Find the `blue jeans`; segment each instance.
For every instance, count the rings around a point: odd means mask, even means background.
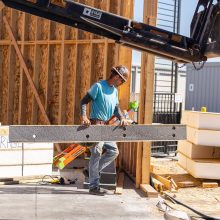
[[[100,171],[110,164],[110,163],[116,159],[119,153],[117,146],[115,142],[98,142],[100,143],[96,143],[94,146],[90,147],[91,157],[90,156],[89,169],[89,175],[90,189],[97,187],[99,187],[100,181]],[[105,149],[106,150],[104,154],[102,154],[103,149]]]

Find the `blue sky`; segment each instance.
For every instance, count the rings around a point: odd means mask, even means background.
[[[191,35],[190,34],[190,26],[192,18],[198,2],[198,0],[182,0],[181,6],[181,25],[180,34],[187,36]],[[143,19],[143,0],[135,0],[135,7],[134,16],[134,20],[138,21],[142,21]],[[141,56],[139,52],[135,52],[133,55],[133,64],[140,64],[140,58]],[[165,2],[165,0],[162,1]]]

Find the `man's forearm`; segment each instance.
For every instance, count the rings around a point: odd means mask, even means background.
[[[86,116],[87,105],[91,100],[92,102],[92,98],[89,96],[88,92],[83,98],[81,101],[81,116]]]
[[[115,108],[114,115],[120,120],[122,120],[124,117],[120,108],[118,104]]]

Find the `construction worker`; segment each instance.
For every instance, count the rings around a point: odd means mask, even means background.
[[[119,107],[118,94],[117,88],[127,81],[129,77],[129,73],[128,69],[124,66],[120,65],[112,68],[110,77],[106,80],[102,80],[92,85],[92,86],[84,97],[81,101],[81,117],[83,126],[98,125],[103,125],[107,124],[108,120],[114,115],[120,120],[120,125],[123,126],[128,125],[128,121],[123,115]],[[90,182],[89,190],[90,194],[99,195],[103,195],[107,192],[101,189],[100,188],[100,171],[107,166],[116,159],[119,153],[117,146],[115,142],[100,142],[94,144],[90,149],[91,155],[89,165],[89,170],[84,170],[84,175],[89,176],[89,184]],[[91,102],[91,109],[90,116],[88,119],[86,112],[86,105]],[[104,148],[106,153],[102,154],[102,153]]]

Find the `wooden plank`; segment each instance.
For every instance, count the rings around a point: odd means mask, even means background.
[[[120,172],[119,175],[117,183],[117,188],[116,186],[115,194],[121,195],[123,192],[124,179],[125,175],[124,172]]]
[[[173,135],[172,125],[133,125],[124,127],[120,126],[115,126],[111,125],[107,126],[103,125],[97,126],[94,125],[87,127],[79,125],[74,125],[58,126],[54,125],[32,126],[31,125],[25,126],[10,126],[10,142],[45,142],[60,143],[83,142],[111,141],[126,142],[134,142],[147,140],[172,140],[172,141],[180,139],[185,138],[184,131],[184,126],[178,125],[176,127],[175,134],[175,138]],[[36,137],[32,136],[35,135]]]
[[[148,184],[141,184],[140,187],[141,190],[147,194],[147,197],[152,198],[157,198],[158,197],[158,193],[153,187]]]
[[[154,184],[155,189],[159,192],[162,192],[164,189],[164,184],[162,183],[158,180],[154,178],[152,178],[152,180]]]
[[[177,186],[180,188],[184,188],[193,187],[197,186],[198,184],[192,181],[179,181],[181,182],[177,182]]]
[[[218,188],[218,183],[216,182],[203,182],[202,185],[203,188]]]
[[[52,65],[51,61],[50,57],[51,59],[51,48],[50,44],[48,44],[47,61],[46,79],[46,87],[45,104],[45,111],[49,113],[49,107],[51,95],[50,90],[52,83],[52,78],[53,74],[51,74],[51,65]],[[50,40],[51,36],[51,23],[53,22],[49,21],[48,20],[49,25],[48,36],[48,40]]]
[[[0,136],[8,136],[9,134],[9,127],[7,126],[0,126]]]
[[[154,83],[154,69],[155,57],[151,55],[146,53],[142,53],[142,61],[141,70],[142,74],[141,79],[142,83],[141,90],[141,96],[142,108],[144,107],[142,115],[144,123],[147,124],[152,124],[153,114],[153,105]],[[142,183],[144,183],[149,184],[150,168],[151,145],[151,144],[152,143],[145,143],[143,144],[142,165]],[[157,8],[157,0],[144,0],[144,23],[151,25],[156,26]]]
[[[171,181],[166,178],[159,175],[153,173],[152,176],[152,177],[156,179],[162,183],[163,183],[166,188],[170,190],[171,190],[172,186],[172,185]]]
[[[139,142],[138,144],[137,142],[137,146],[136,161],[136,187],[139,188],[141,183],[142,177],[142,162],[143,146],[143,142]],[[141,111],[139,111],[139,114],[141,114]]]
[[[26,124],[26,115],[27,95],[26,93],[27,81],[22,65],[20,65],[20,75],[19,92],[19,102],[18,119],[18,123],[21,124]],[[28,14],[24,13],[23,14],[22,32],[22,36],[21,53],[22,53],[24,58],[26,57],[26,52],[25,45],[22,43],[26,40],[25,36],[28,30],[29,16]]]
[[[66,90],[67,80],[67,70],[66,72],[67,66],[67,48],[64,44],[64,40],[66,39],[66,27],[64,24],[62,27],[62,38],[61,55],[60,73],[59,88],[59,101],[58,124],[65,124],[66,120],[65,121],[66,103],[66,94],[67,88]]]
[[[37,44],[35,44],[34,53],[34,60],[33,77],[33,81],[37,90],[39,90],[39,83],[40,65],[40,46]],[[35,98],[32,103],[32,120],[32,124],[37,124],[38,118],[38,108],[37,103]],[[40,38],[41,24],[41,18],[37,17],[36,24],[36,29],[35,42]]]
[[[14,92],[15,76],[16,58],[16,53],[15,53],[13,45],[10,45],[9,48],[9,58],[8,81],[8,86],[7,105],[7,120],[6,120],[8,125],[13,124],[13,119],[14,101]],[[14,9],[13,11],[11,8],[11,25],[12,29],[15,34],[15,38],[17,38],[16,26],[17,18],[17,14]]]

